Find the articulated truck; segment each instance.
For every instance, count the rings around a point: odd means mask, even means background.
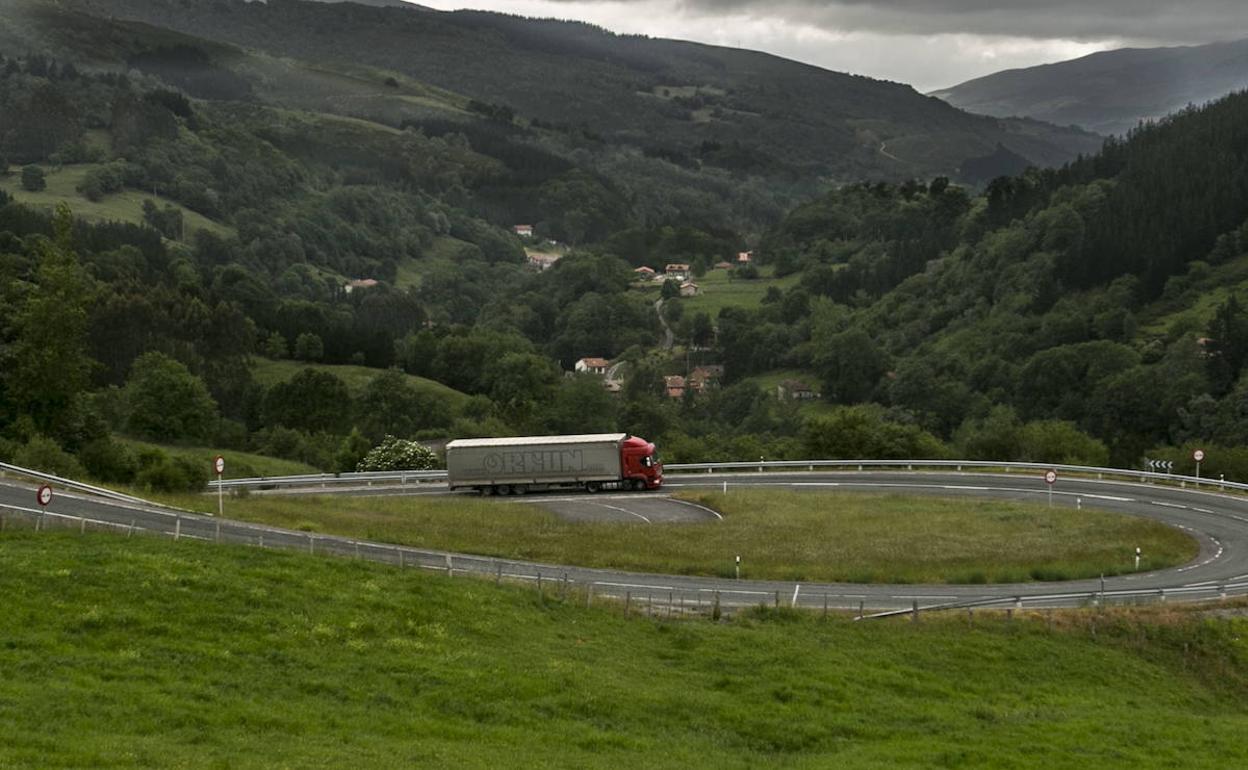
[[[592,493],[609,489],[654,490],[662,485],[662,465],[652,444],[641,438],[623,433],[528,437],[461,439],[447,443],[446,456],[450,490],[472,488],[483,494],[505,495],[572,487],[581,488]]]

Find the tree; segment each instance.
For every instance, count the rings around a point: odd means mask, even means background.
[[[280,425],[309,432],[322,431],[332,433],[343,433],[351,415],[351,400],[346,384],[333,374],[312,369],[303,369],[287,381],[274,385],[266,395],[264,403],[265,422],[269,425]]]
[[[134,361],[125,389],[130,413],[128,423],[130,430],[141,436],[161,441],[207,438],[215,426],[217,418],[217,406],[203,381],[189,371],[185,365],[161,353],[152,351],[144,354]]]
[[[358,404],[359,417],[358,424],[366,436],[379,437],[386,435],[410,436],[425,428],[450,426],[451,421],[450,410],[444,401],[434,394],[417,390],[399,369],[389,369],[376,376],[368,385]]]
[[[284,359],[289,355],[289,350],[286,338],[279,331],[273,331],[266,337],[262,347],[263,354],[270,358],[279,360]]]
[[[54,218],[55,240],[39,239],[35,248],[38,264],[34,285],[12,320],[14,339],[4,357],[0,376],[5,379],[10,398],[20,414],[28,415],[39,429],[48,430],[70,409],[76,397],[86,389],[91,371],[96,364],[88,357],[87,321],[91,294],[90,281],[71,246],[73,218],[67,205],[61,203]]]
[[[855,403],[868,399],[887,369],[887,359],[867,333],[857,327],[832,336],[816,353],[815,362],[823,378],[825,397],[840,403]]]
[[[295,343],[293,357],[297,360],[309,362],[322,360],[324,353],[324,346],[320,335],[305,332],[297,336]]]
[[[1232,294],[1217,310],[1208,331],[1209,340],[1207,344],[1207,365],[1210,382],[1213,393],[1220,396],[1230,391],[1240,371],[1248,360],[1248,314],[1245,314],[1236,297]]]
[[[336,472],[348,472],[356,470],[370,450],[372,445],[358,428],[353,428],[350,434],[343,439],[334,457],[335,467]]]
[[[21,184],[24,190],[31,192],[38,192],[44,190],[46,186],[45,174],[40,167],[33,165],[25,165],[21,171]]]

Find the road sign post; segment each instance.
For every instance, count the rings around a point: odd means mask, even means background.
[[[222,478],[225,467],[225,462],[223,457],[219,455],[214,458],[213,464],[213,468],[217,475],[218,485],[218,515],[223,517],[223,491]]]
[[[1205,452],[1201,449],[1196,449],[1193,454],[1193,458],[1196,463],[1196,470],[1195,475],[1198,480],[1200,477],[1201,462],[1205,459]]]
[[[735,559],[735,575],[736,579],[740,580],[740,574],[741,556],[737,555]]]
[[[46,525],[41,526],[46,518],[46,509],[52,500],[53,494],[52,487],[44,483],[37,491],[37,501],[40,506],[43,513],[41,513],[40,520],[36,522],[36,531],[42,529],[46,529]]]
[[[1135,571],[1139,571],[1141,556],[1141,548],[1137,546],[1135,550]]]
[[[1044,479],[1048,487],[1048,505],[1051,509],[1053,502],[1053,486],[1055,485],[1057,478],[1057,474],[1055,470],[1049,470],[1045,475]]]

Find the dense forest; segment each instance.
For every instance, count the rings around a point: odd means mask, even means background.
[[[1248,283],[1248,95],[1238,95],[1145,127],[1061,168],[999,177],[978,189],[943,178],[835,184],[795,207],[769,176],[703,167],[671,153],[596,147],[593,130],[546,126],[493,101],[430,90],[385,69],[313,75],[255,53],[134,26],[115,27],[102,48],[86,27],[66,25],[53,55],[20,48],[0,56],[0,459],[108,481],[164,488],[195,487],[206,473],[154,445],[248,450],[335,471],[351,470],[386,435],[423,439],[506,434],[624,430],[658,440],[668,460],[828,457],[961,457],[1138,465],[1145,456],[1183,460],[1200,443],[1210,471],[1248,479],[1248,317],[1238,292]],[[730,286],[746,299],[700,306],[681,297],[677,283],[638,285],[634,268],[684,262],[699,282],[743,251],[753,260],[730,270]],[[335,93],[398,93],[421,108],[389,122],[311,108],[314,84],[334,82]],[[571,369],[591,355],[621,364],[619,392]],[[674,393],[666,380],[703,364],[723,368],[715,383]],[[777,381],[816,382],[821,399],[777,399]],[[561,257],[546,271],[526,264],[526,249],[554,249]],[[299,84],[297,105],[266,92],[275,77]],[[533,242],[510,232],[522,220],[538,226]],[[706,143],[705,154],[731,153],[732,145]],[[86,40],[95,56],[73,55]]]

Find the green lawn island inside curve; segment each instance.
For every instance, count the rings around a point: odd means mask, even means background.
[[[741,489],[722,493],[678,492],[677,497],[721,511],[724,520],[677,524],[565,522],[537,505],[538,497],[523,504],[468,496],[358,497],[253,496],[226,500],[226,516],[305,531],[507,558],[682,575],[734,576],[734,557],[742,555],[742,578],[865,583],[989,583],[1068,580],[1133,572],[1135,548],[1142,549],[1141,572],[1179,565],[1196,558],[1198,543],[1181,531],[1142,517],[1006,501],[915,496]],[[200,497],[181,504],[215,510],[215,501]]]

